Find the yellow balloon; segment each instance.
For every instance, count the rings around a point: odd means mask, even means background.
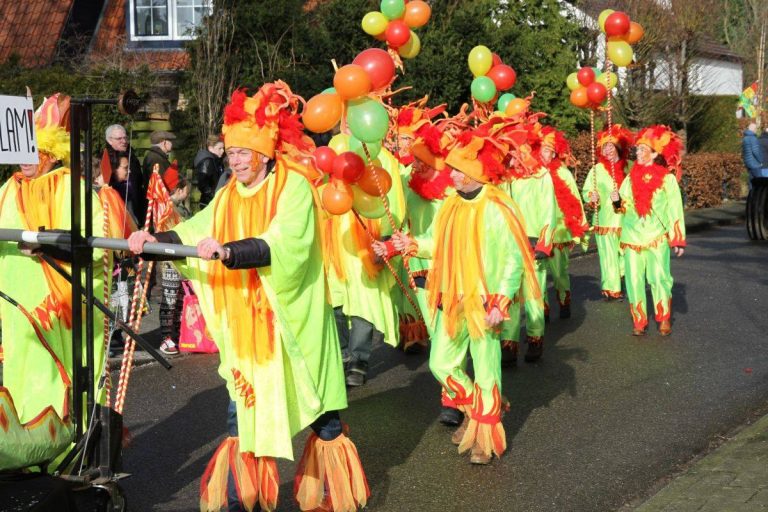
[[[572,72],[574,73],[569,74],[566,81],[567,86],[571,91],[576,89],[581,86],[581,85],[578,80],[576,72]]]
[[[486,46],[478,45],[471,50],[468,57],[468,65],[474,77],[485,76],[491,68],[493,63],[493,56],[491,51]]]
[[[377,219],[383,217],[386,212],[381,198],[367,194],[358,187],[353,185],[353,208],[362,216],[371,219]]]
[[[600,28],[601,32],[605,32],[605,22],[608,16],[614,12],[616,12],[612,9],[604,9],[600,14],[598,18],[598,24]]]
[[[340,133],[331,138],[327,146],[335,151],[337,155],[347,151],[349,151],[349,135]]]
[[[421,49],[421,45],[420,40],[418,36],[415,32],[411,30],[410,33],[410,38],[408,42],[404,45],[398,48],[398,54],[402,57],[406,59],[410,59],[415,57],[419,54]]]
[[[612,72],[605,72],[598,76],[595,81],[604,85],[606,88],[611,89],[615,88],[618,82],[618,77],[616,73]]]
[[[365,32],[370,35],[375,36],[382,34],[386,29],[389,21],[381,12],[375,11],[370,11],[363,18],[361,24],[362,27]]]
[[[607,51],[608,59],[614,63],[617,67],[625,67],[632,62],[633,54],[631,46],[626,41],[609,41],[607,44]]]

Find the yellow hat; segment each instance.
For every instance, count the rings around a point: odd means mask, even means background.
[[[42,104],[35,113],[35,122],[38,151],[52,155],[56,160],[68,163],[70,156],[69,113],[70,97],[59,93],[56,93],[49,98],[45,98]]]
[[[488,134],[489,126],[481,126],[476,129],[463,133],[448,154],[445,161],[447,165],[467,175],[477,181],[483,183],[498,183],[504,180],[507,174],[503,161],[508,150],[508,146],[496,140]]]

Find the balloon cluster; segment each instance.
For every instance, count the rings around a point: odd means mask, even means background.
[[[611,71],[601,72],[598,68],[592,67],[583,67],[576,72],[571,73],[566,79],[566,83],[570,91],[570,100],[573,105],[580,108],[588,108],[597,109],[605,100],[608,93],[608,89],[613,89],[618,84],[618,78],[616,73]]]
[[[607,41],[607,46],[606,53],[609,60],[619,67],[626,67],[632,62],[633,56],[633,51],[630,45],[637,43],[644,36],[644,28],[638,23],[631,21],[629,15],[623,12],[610,9],[606,9],[601,12],[598,18],[598,23],[602,32],[606,35]]]
[[[488,103],[495,99],[498,92],[508,90],[514,86],[516,79],[516,73],[512,67],[503,63],[500,57],[489,50],[486,46],[478,45],[471,50],[468,56],[468,66],[474,77],[471,86],[472,97],[479,103]],[[499,110],[504,111],[517,99],[512,93],[506,93],[499,98]]]
[[[389,47],[394,50],[402,57],[408,59],[416,57],[421,49],[421,43],[419,37],[412,29],[424,26],[430,18],[431,10],[430,5],[421,0],[381,0],[380,11],[370,11],[362,19],[361,26],[366,33],[382,41],[386,41]]]

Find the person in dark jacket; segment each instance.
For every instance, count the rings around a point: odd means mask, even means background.
[[[169,155],[173,146],[173,142],[176,138],[172,133],[165,131],[153,131],[150,135],[150,141],[152,145],[145,154],[143,163],[144,185],[145,191],[148,186],[150,177],[156,164],[159,165],[159,173],[162,178],[167,169],[170,165]]]
[[[217,183],[224,171],[222,157],[224,150],[224,144],[217,135],[209,135],[207,139],[206,149],[199,150],[195,157],[193,162],[197,184],[200,194],[199,204],[201,209],[206,207],[213,198],[217,189]]]
[[[143,225],[147,206],[146,195],[146,188],[141,166],[135,152],[130,146],[128,137],[125,128],[117,123],[107,128],[105,134],[107,144],[105,148],[106,155],[112,172],[109,185],[116,189],[116,176],[114,171],[120,166],[120,160],[124,157],[128,158],[129,164],[128,180],[131,186],[125,185],[128,196],[121,196],[127,207],[139,224]]]
[[[764,170],[763,174],[765,174],[766,168],[768,168],[768,126],[766,126],[763,132],[758,139],[760,145],[762,157],[763,169]]]
[[[762,169],[764,165],[762,152],[756,134],[757,127],[756,123],[752,122],[743,133],[742,148],[742,155],[745,166],[749,171],[752,178],[762,176]]]

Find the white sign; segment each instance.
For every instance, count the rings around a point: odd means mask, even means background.
[[[0,94],[0,164],[39,164],[35,132],[33,103],[31,97],[4,96]]]

